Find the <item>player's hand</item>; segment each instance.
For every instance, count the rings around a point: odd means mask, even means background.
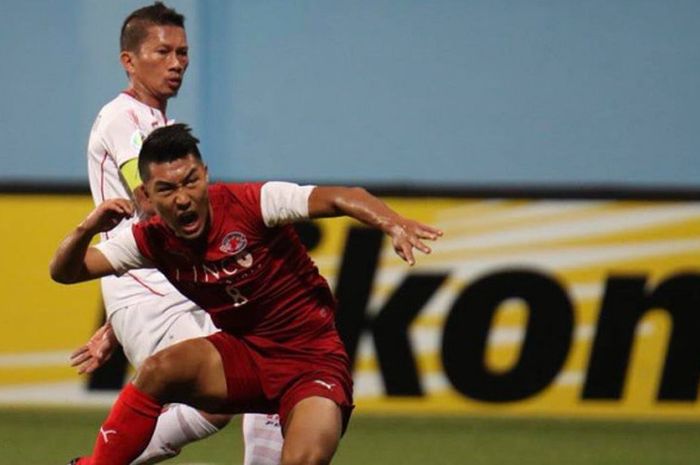
[[[124,219],[132,216],[134,212],[134,207],[132,202],[126,199],[108,199],[102,203],[92,211],[82,223],[82,227],[94,234],[111,230]]]
[[[415,264],[415,258],[412,249],[416,249],[426,254],[431,254],[431,248],[422,241],[427,240],[435,241],[444,234],[440,229],[431,226],[425,225],[410,219],[401,218],[399,221],[387,228],[387,234],[391,237],[393,247],[398,256],[408,263],[411,266]]]
[[[74,351],[70,357],[70,366],[78,368],[78,374],[89,374],[93,372],[98,368],[108,361],[118,344],[118,342],[109,323],[106,323],[97,330],[87,343]]]

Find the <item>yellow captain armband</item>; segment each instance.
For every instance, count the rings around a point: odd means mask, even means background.
[[[120,168],[120,172],[123,179],[126,184],[133,193],[136,188],[142,185],[142,180],[141,180],[138,168],[138,158],[133,158],[124,163]]]

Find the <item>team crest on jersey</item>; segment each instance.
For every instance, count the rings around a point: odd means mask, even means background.
[[[247,245],[247,240],[244,234],[240,232],[229,232],[223,239],[221,244],[220,249],[223,252],[231,255],[235,255],[239,253],[244,250]]]
[[[135,150],[140,151],[143,141],[144,138],[142,134],[139,130],[136,130],[132,135],[130,141],[132,146]]]

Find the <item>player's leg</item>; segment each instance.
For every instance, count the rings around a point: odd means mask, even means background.
[[[245,448],[244,461],[244,465],[280,465],[281,453],[284,441],[281,432],[279,415],[250,414],[245,414],[243,418],[242,426]]]
[[[85,462],[94,465],[127,465],[141,454],[148,443],[155,427],[158,416],[164,403],[181,402],[209,411],[219,411],[227,400],[227,388],[221,356],[213,344],[206,339],[200,338],[182,342],[149,357],[140,368],[134,380],[123,389],[100,430],[90,462]]]
[[[215,434],[229,423],[231,416],[226,414],[212,414],[198,410],[185,404],[171,404],[159,416],[151,439],[143,453],[133,461],[130,465],[150,465],[158,463],[178,455],[183,447],[190,443],[195,442]]]
[[[349,420],[352,409],[352,380],[348,369],[344,365],[329,363],[325,363],[326,367],[322,368],[324,358],[319,358],[319,363],[302,377],[282,395],[279,405],[279,412],[285,438],[282,454],[282,465],[310,464],[319,465],[330,463],[338,445],[341,436]],[[332,358],[328,356],[326,362]]]
[[[196,410],[181,404],[179,404],[168,409],[159,419],[151,441],[142,455],[131,465],[144,465],[159,462],[167,458],[165,454],[170,450],[175,451],[190,442],[202,439],[216,432],[227,424],[231,417],[226,415],[215,415]],[[244,465],[279,465],[283,441],[278,415],[247,414],[243,416]],[[204,336],[218,332],[207,313],[196,307],[190,302],[186,301],[187,310],[171,325],[161,343],[156,347],[156,351],[173,344],[197,336]],[[182,304],[172,305],[171,310],[180,308]]]
[[[282,465],[324,465],[330,462],[337,448],[342,432],[343,421],[341,408],[331,399],[316,396],[303,399],[296,404],[288,415],[284,426],[285,440],[282,452]]]
[[[151,306],[144,304],[129,310],[129,315],[114,314],[112,323],[118,338],[126,342],[125,353],[134,355],[129,359],[137,369],[144,359],[149,355],[181,341],[211,334],[217,330],[206,313],[184,298],[177,300],[159,298],[158,302],[151,302]],[[211,436],[228,424],[232,416],[221,414],[212,414],[200,411],[184,404],[174,404],[169,406],[159,417],[151,440],[144,451],[131,465],[148,465],[158,463],[177,455],[185,445]],[[177,317],[172,321],[164,321],[162,325],[169,324],[165,331],[156,329],[146,333],[133,327],[134,318],[129,318],[134,311],[139,311],[141,316],[156,309],[163,315],[169,314]],[[153,345],[154,338],[158,343]]]
[[[139,390],[152,397],[162,404],[181,402],[211,412],[221,411],[227,400],[227,383],[222,359],[216,347],[206,338],[196,338],[177,343],[147,358],[140,368],[132,384]]]

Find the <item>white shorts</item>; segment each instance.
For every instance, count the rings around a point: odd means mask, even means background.
[[[116,310],[111,315],[109,320],[129,362],[136,368],[150,355],[178,342],[188,339],[207,336],[218,331],[205,311],[178,293],[174,293],[164,297],[153,295],[146,295],[138,302]]]

